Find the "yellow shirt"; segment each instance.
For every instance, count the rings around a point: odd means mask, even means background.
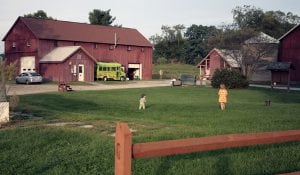
[[[228,93],[226,89],[220,89],[218,93],[219,97],[219,102],[224,103],[228,102],[227,101],[227,97]]]

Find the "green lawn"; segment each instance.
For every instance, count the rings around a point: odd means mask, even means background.
[[[217,103],[217,89],[198,87],[165,87],[161,88],[131,89],[100,91],[88,91],[64,93],[56,93],[21,96],[18,111],[31,115],[16,117],[11,124],[0,130],[0,174],[114,174],[114,140],[112,136],[117,121],[127,122],[132,129],[137,130],[133,134],[133,143],[216,135],[235,133],[246,133],[296,129],[300,129],[300,92],[273,91],[260,89],[236,90],[229,90],[228,105],[226,111],[219,111]],[[180,174],[184,175],[191,174],[276,174],[285,172],[300,171],[300,142],[291,142],[278,144],[254,146],[196,153],[153,158],[138,159],[133,161],[133,174]],[[147,97],[146,111],[138,111],[138,100],[141,93],[145,93]],[[60,122],[73,122],[63,126],[57,126],[51,125]],[[264,106],[264,101],[269,99],[273,102],[270,107]],[[92,128],[81,128],[85,124],[95,126]]]
[[[153,78],[154,79],[158,79],[160,78],[159,71],[162,70],[163,72],[163,77],[161,78],[166,79],[177,78],[181,75],[179,74],[185,74],[196,75],[196,77],[199,73],[199,69],[194,65],[186,64],[153,64],[152,74]]]

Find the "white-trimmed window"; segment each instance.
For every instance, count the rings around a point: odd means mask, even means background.
[[[16,46],[16,42],[13,42],[12,45],[13,48],[17,47]]]

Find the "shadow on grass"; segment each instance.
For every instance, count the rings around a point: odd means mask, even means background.
[[[217,161],[210,162],[213,164],[212,168],[214,168],[216,174],[220,174],[229,175],[237,173],[232,171],[234,165],[237,165],[237,162],[232,162],[231,158],[237,155],[241,155],[240,159],[245,165],[238,167],[240,168],[244,166],[251,166],[250,162],[254,161],[254,164],[262,164],[258,166],[269,169],[262,169],[256,170],[254,169],[243,172],[240,169],[241,173],[249,174],[249,171],[252,173],[257,172],[254,174],[276,174],[282,172],[291,172],[299,169],[297,162],[297,157],[296,155],[290,155],[291,159],[288,161],[293,162],[284,167],[273,167],[272,161],[276,162],[280,159],[282,152],[277,152],[277,149],[280,149],[284,147],[286,151],[295,148],[299,142],[295,141],[291,142],[279,143],[275,144],[259,145],[243,147],[231,148],[218,150],[199,152],[188,154],[178,155],[174,155],[163,157],[161,162],[157,170],[156,174],[169,174],[169,173],[174,165],[174,162],[188,162],[185,160],[190,160],[191,162],[200,158],[209,160],[209,159],[213,158]],[[265,157],[269,157],[268,153],[277,154],[276,158],[270,159],[267,158],[268,162],[264,162]],[[200,170],[203,165],[199,164]],[[279,162],[279,164],[286,162]],[[292,159],[292,157],[296,158],[296,159]],[[234,157],[233,160],[237,160]],[[265,172],[259,172],[263,170]],[[290,154],[295,154],[294,152]],[[271,150],[271,152],[267,152]],[[266,164],[268,165],[261,165]]]
[[[66,94],[40,94],[36,95],[33,95],[21,97],[21,102],[24,102],[18,107],[18,111],[22,112],[23,113],[32,115],[36,117],[41,117],[46,118],[49,116],[57,115],[57,113],[64,113],[72,112],[85,113],[89,111],[94,111],[98,110],[101,106],[97,104],[90,99],[86,99],[74,97],[69,94],[65,95]]]
[[[272,89],[267,89],[251,87],[250,89],[253,90],[261,92],[265,94],[265,100],[271,100],[271,102],[289,103],[300,103],[300,91],[292,91],[288,92],[287,90],[276,89],[270,90]]]

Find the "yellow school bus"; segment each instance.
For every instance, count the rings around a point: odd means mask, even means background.
[[[122,70],[121,65],[122,64],[116,63],[98,62],[97,61],[95,68],[95,76],[96,80],[101,80],[105,81],[110,80],[121,80],[121,81],[125,80],[126,76],[125,72]]]

